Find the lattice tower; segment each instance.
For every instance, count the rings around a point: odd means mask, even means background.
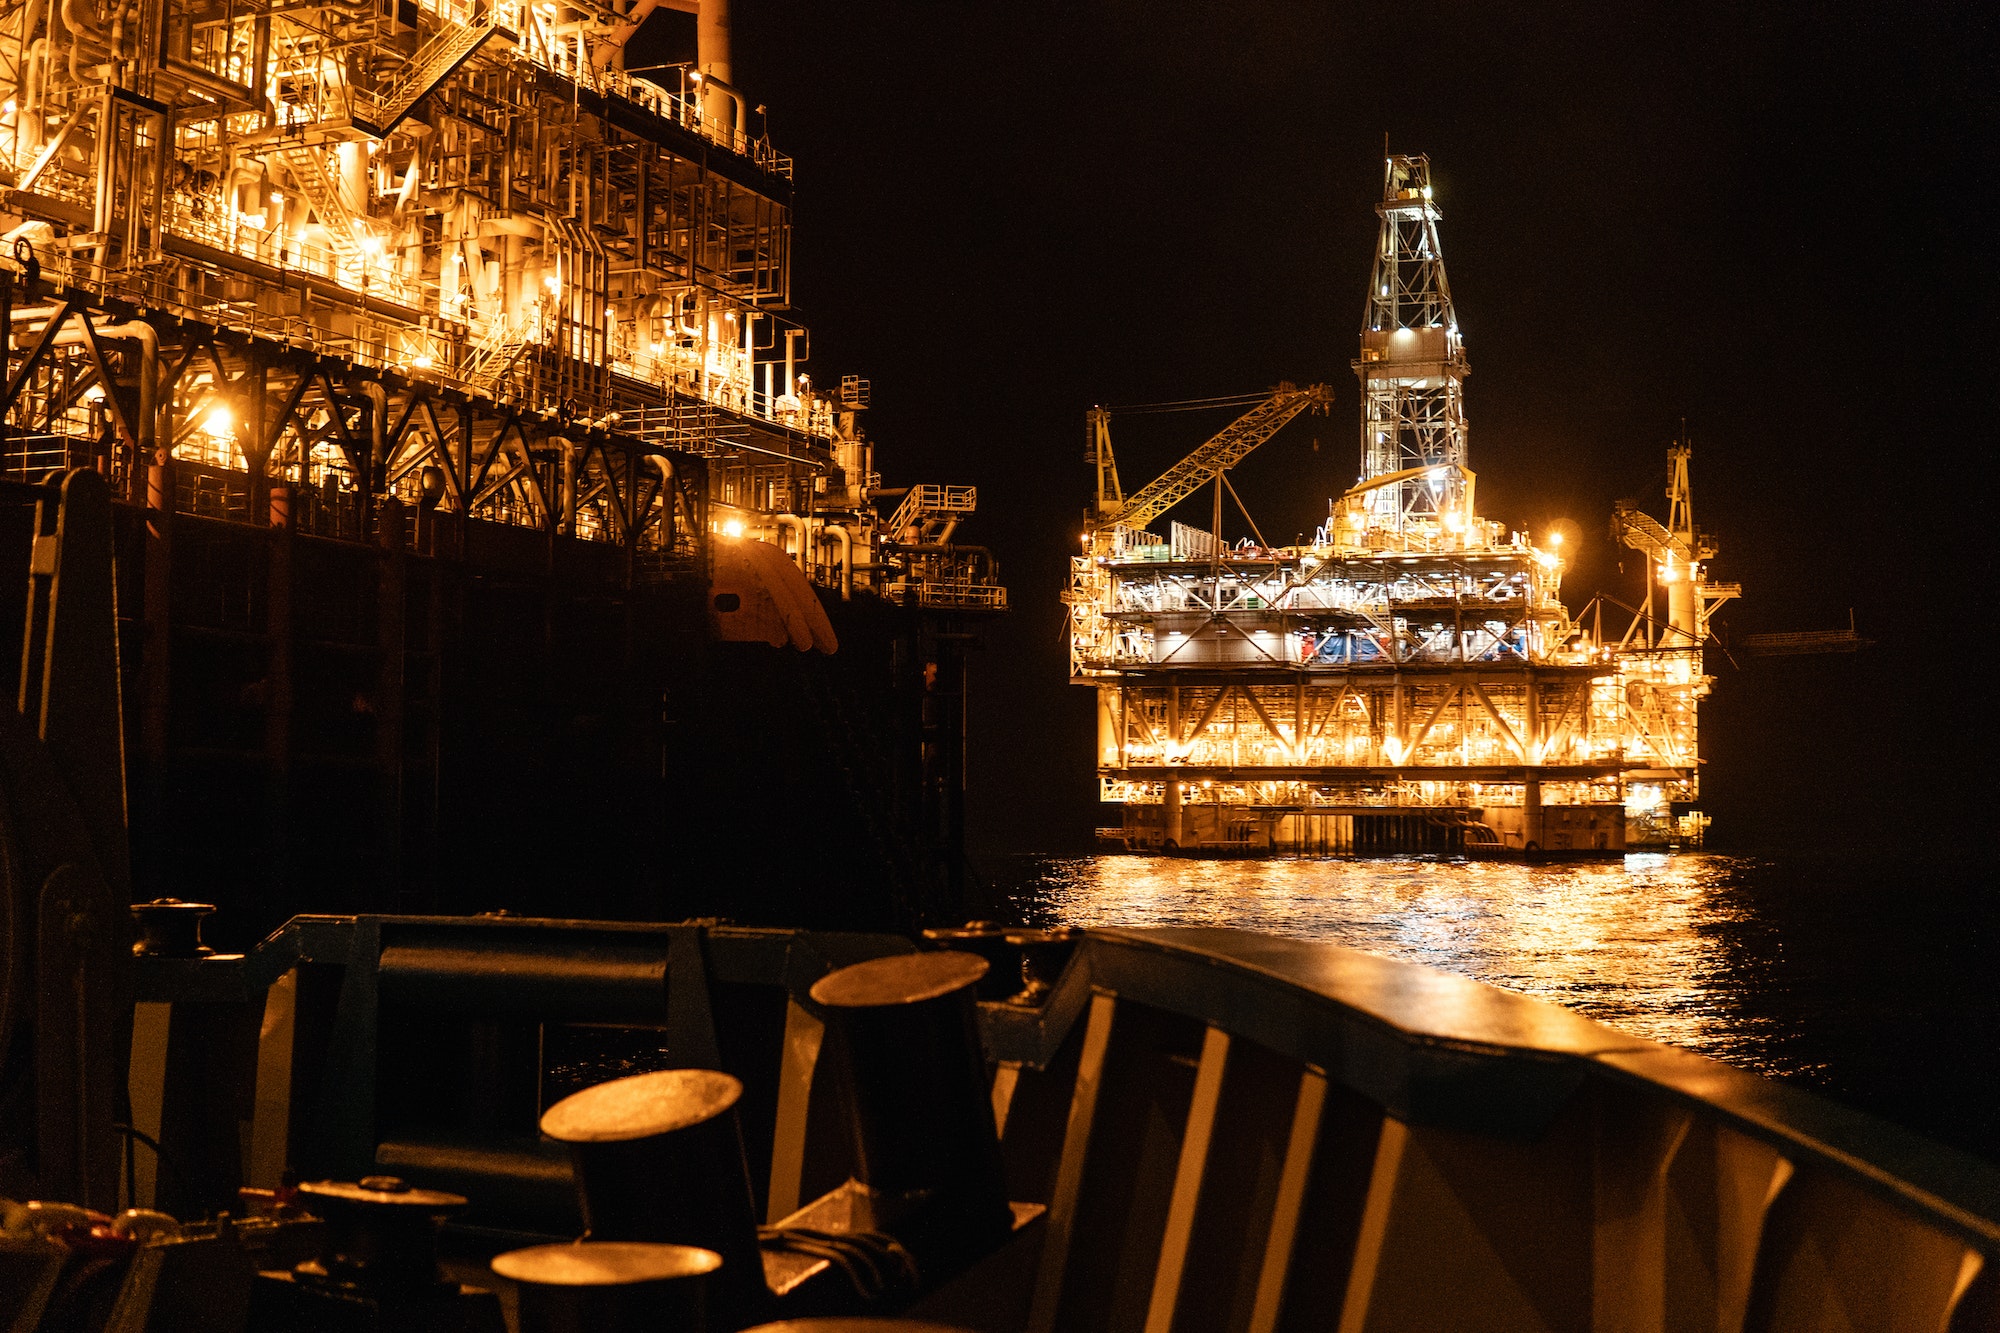
[[[1381,488],[1369,501],[1377,526],[1401,533],[1414,522],[1433,521],[1462,507],[1467,459],[1467,433],[1462,382],[1469,369],[1449,290],[1438,229],[1441,214],[1435,203],[1426,156],[1393,156],[1386,159],[1384,196],[1377,208],[1380,231],[1361,334],[1361,355],[1354,364],[1362,389],[1362,481],[1414,468],[1437,467],[1436,473]]]

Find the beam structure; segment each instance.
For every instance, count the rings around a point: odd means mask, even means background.
[[[1707,583],[1700,563],[1714,548],[1692,529],[1684,447],[1674,452],[1668,526],[1623,506],[1616,533],[1651,557],[1668,606],[1656,629],[1650,599],[1622,640],[1607,642],[1572,619],[1560,596],[1565,562],[1560,528],[1539,539],[1477,515],[1461,386],[1468,367],[1445,272],[1427,159],[1388,157],[1379,235],[1356,363],[1363,434],[1359,480],[1330,502],[1328,521],[1307,544],[1272,548],[1256,531],[1231,545],[1220,533],[1171,520],[1164,535],[1142,529],[1194,492],[1186,462],[1118,506],[1108,502],[1109,417],[1100,409],[1089,418],[1099,499],[1069,586],[1071,678],[1098,691],[1098,766],[1104,800],[1122,805],[1124,846],[1241,851],[1317,846],[1324,841],[1289,812],[1420,809],[1450,811],[1451,847],[1613,853],[1628,846],[1699,839],[1702,819],[1683,810],[1697,792],[1696,704],[1707,689],[1700,659],[1708,612],[1735,589]],[[1410,848],[1378,840],[1372,850],[1438,850],[1428,822]],[[1219,527],[1221,479],[1210,521]]]

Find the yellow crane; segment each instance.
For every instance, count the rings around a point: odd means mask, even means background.
[[[1097,492],[1091,519],[1093,530],[1119,526],[1138,530],[1238,463],[1304,410],[1324,413],[1333,401],[1332,387],[1322,384],[1300,387],[1284,381],[1238,418],[1127,499],[1123,495],[1110,445],[1109,418],[1113,409],[1095,408],[1089,414]]]

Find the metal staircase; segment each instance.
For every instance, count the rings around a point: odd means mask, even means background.
[[[504,320],[495,324],[493,332],[477,351],[466,372],[466,384],[474,391],[490,396],[498,390],[530,341],[525,326],[514,327]]]
[[[893,541],[905,545],[941,545],[948,541],[958,522],[976,510],[976,487],[964,486],[920,485],[909,489],[887,527]]]
[[[279,149],[277,155],[321,222],[329,245],[343,264],[362,262],[363,254],[359,237],[360,223],[341,198],[337,185],[328,172],[319,148],[303,145],[294,145]]]
[[[493,34],[501,30],[499,5],[489,3],[483,20],[467,26],[451,25],[438,33],[414,55],[386,99],[376,99],[372,95],[356,92],[351,119],[356,128],[377,138],[385,137],[411,112],[420,101],[453,74]]]

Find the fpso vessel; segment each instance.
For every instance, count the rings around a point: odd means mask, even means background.
[[[1070,582],[1071,679],[1097,693],[1097,762],[1104,800],[1121,806],[1123,822],[1100,837],[1123,847],[1207,852],[1469,852],[1475,854],[1602,854],[1698,842],[1706,821],[1689,806],[1698,793],[1697,708],[1710,686],[1701,661],[1710,613],[1739,589],[1707,578],[1715,543],[1692,523],[1686,445],[1670,450],[1667,523],[1621,504],[1613,536],[1645,557],[1648,590],[1619,638],[1605,636],[1601,603],[1581,625],[1560,600],[1567,533],[1514,531],[1477,513],[1462,387],[1469,366],[1446,278],[1427,158],[1388,157],[1378,243],[1360,339],[1361,470],[1309,544],[1284,547],[1219,539],[1227,471],[1302,411],[1326,411],[1333,394],[1324,386],[1281,386],[1159,478],[1127,497],[1117,477],[1106,408],[1089,414],[1096,500]],[[1172,521],[1164,535],[1148,528],[1212,483],[1212,528]]]
[[[808,374],[809,338],[789,305],[793,172],[732,80],[725,0],[668,0],[695,25],[696,62],[628,74],[625,46],[660,0],[394,0],[282,4],[262,0],[31,0],[0,20],[0,324],[7,332],[0,472],[32,484],[63,468],[99,471],[114,497],[136,892],[215,900],[248,939],[299,910],[489,910],[907,922],[950,902],[959,871],[964,619],[1005,606],[989,557],[951,539],[977,501],[971,487],[884,487],[862,422],[868,381]],[[29,507],[5,511],[24,542]]]

